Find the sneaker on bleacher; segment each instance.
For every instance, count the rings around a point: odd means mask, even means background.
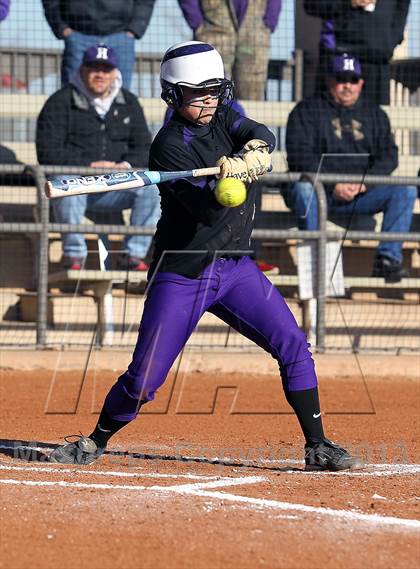
[[[384,278],[385,282],[392,283],[396,283],[409,276],[408,270],[403,267],[403,264],[395,260],[385,256],[377,256],[375,259],[372,277],[380,277]]]
[[[149,271],[149,265],[142,258],[125,255],[121,255],[118,259],[117,264],[117,270],[142,271]]]
[[[66,270],[81,270],[84,266],[86,258],[73,257],[64,255],[63,256],[61,260],[61,266]]]
[[[268,263],[263,260],[257,260],[256,263],[259,270],[268,275],[278,275],[279,273],[279,269],[280,268],[275,265]]]

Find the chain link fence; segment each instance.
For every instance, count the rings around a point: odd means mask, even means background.
[[[255,257],[273,269],[267,275],[285,296],[298,321],[318,350],[366,351],[419,351],[420,209],[417,198],[410,233],[381,233],[382,215],[340,218],[327,216],[326,191],[335,182],[419,186],[420,56],[416,32],[420,27],[420,13],[414,5],[406,16],[402,43],[394,46],[394,57],[386,67],[388,100],[382,106],[390,121],[399,152],[399,164],[392,176],[363,177],[363,173],[348,175],[320,172],[304,174],[314,185],[319,212],[318,231],[299,231],[296,217],[283,201],[284,190],[302,177],[303,172],[289,172],[285,141],[287,121],[297,102],[314,92],[320,67],[319,41],[326,22],[302,9],[309,3],[284,1],[266,52],[256,54],[263,76],[263,91],[260,97],[244,97],[239,101],[246,115],[268,125],[278,140],[273,156],[274,171],[261,181],[251,248]],[[42,348],[97,345],[132,350],[142,312],[146,274],[116,270],[116,261],[123,246],[123,236],[130,234],[153,235],[154,226],[129,226],[127,212],[122,216],[88,217],[80,226],[57,224],[42,191],[46,173],[76,173],[85,175],[105,171],[86,167],[38,166],[35,138],[38,115],[49,97],[62,87],[63,49],[69,49],[70,41],[55,37],[38,0],[23,3],[13,2],[7,18],[0,24],[0,121],[1,145],[0,186],[0,346],[29,346]],[[163,51],[173,43],[190,40],[194,35],[177,2],[157,0],[142,39],[133,39],[134,53],[130,89],[140,100],[152,138],[163,124],[166,107],[160,97],[159,66]],[[204,349],[223,346],[240,350],[253,350],[252,344],[211,315],[205,315],[189,342],[191,349]],[[378,240],[403,242],[403,263],[411,275],[397,284],[370,277]],[[84,233],[88,247],[87,263],[79,274],[64,273],[60,267],[62,234],[77,231]],[[102,235],[109,235],[109,257],[105,271]],[[382,41],[381,31],[372,24],[371,35]],[[95,36],[95,40],[112,41],[105,33]],[[86,28],[76,25],[75,40]],[[124,27],[116,34],[131,36]]]

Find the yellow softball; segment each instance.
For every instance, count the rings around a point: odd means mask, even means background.
[[[241,205],[246,200],[247,194],[246,186],[241,180],[231,177],[229,178],[223,178],[217,182],[215,190],[215,197],[220,204],[226,207],[235,207]]]

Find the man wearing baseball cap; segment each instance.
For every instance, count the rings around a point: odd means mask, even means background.
[[[350,82],[356,84],[362,77],[362,68],[360,62],[354,57],[348,54],[343,54],[333,58],[330,63],[329,74],[339,80],[344,79],[350,80]]]
[[[84,52],[82,60],[82,64],[86,66],[91,67],[96,64],[100,63],[106,66],[110,69],[113,69],[118,67],[117,55],[114,49],[103,44],[99,44],[90,47]]]
[[[307,98],[296,105],[289,117],[286,135],[286,147],[289,167],[292,172],[313,172],[343,174],[356,174],[361,177],[359,183],[340,183],[325,185],[329,215],[342,216],[343,225],[347,227],[349,222],[360,214],[372,215],[383,211],[382,232],[409,232],[417,193],[415,186],[378,185],[367,187],[364,182],[364,175],[389,175],[398,167],[398,150],[391,132],[388,116],[378,105],[365,101],[363,95],[363,71],[360,62],[348,53],[332,58],[326,82],[327,88],[324,93]],[[317,201],[312,184],[308,181],[300,181],[290,186],[284,193],[286,204],[296,213],[299,228],[303,230],[318,230],[318,218]],[[384,278],[386,282],[398,282],[409,273],[402,265],[402,242],[383,241],[377,248],[373,271],[373,276]]]
[[[40,164],[57,165],[73,165],[105,168],[110,171],[135,167],[147,167],[151,139],[144,115],[136,97],[123,87],[115,50],[108,46],[100,44],[89,47],[84,53],[81,67],[72,75],[69,86],[63,88],[48,98],[38,118],[36,138],[37,156]],[[103,214],[119,214],[120,221],[122,209],[131,209],[130,224],[137,226],[155,226],[160,212],[157,187],[120,192],[83,195],[54,201],[53,206],[56,220],[60,223],[80,224],[87,212],[94,221],[108,223]],[[130,235],[125,240],[124,253],[120,258],[120,268],[135,270],[147,270],[146,256],[151,242],[151,235]],[[63,267],[70,269],[83,268],[87,254],[87,248],[83,235],[75,233],[63,234]]]

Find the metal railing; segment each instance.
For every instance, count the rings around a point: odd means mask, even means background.
[[[78,225],[51,223],[49,201],[44,194],[44,185],[48,174],[67,174],[78,173],[82,170],[85,175],[102,173],[101,169],[69,167],[27,166],[14,166],[0,165],[0,174],[26,174],[32,177],[37,188],[38,210],[38,222],[28,223],[0,222],[0,233],[33,233],[38,235],[37,278],[36,288],[38,301],[37,306],[36,341],[37,348],[45,348],[47,344],[47,318],[49,243],[49,232],[67,233],[74,232],[96,234],[151,235],[155,232],[153,227],[138,227],[118,225],[97,224],[93,225],[83,224]],[[319,217],[319,229],[315,231],[305,231],[294,229],[254,229],[252,237],[258,239],[288,239],[317,240],[316,264],[318,268],[315,294],[317,302],[316,349],[322,352],[325,348],[326,260],[326,246],[328,241],[342,239],[344,234],[349,240],[400,241],[420,242],[420,233],[380,233],[376,231],[353,231],[327,230],[327,199],[323,184],[341,181],[360,183],[360,176],[354,175],[305,173],[305,178],[312,180],[318,201]],[[364,180],[365,184],[411,185],[420,186],[420,178],[412,177],[366,176]],[[269,173],[264,178],[264,184],[272,187],[287,182],[299,181],[302,177],[302,173]]]

